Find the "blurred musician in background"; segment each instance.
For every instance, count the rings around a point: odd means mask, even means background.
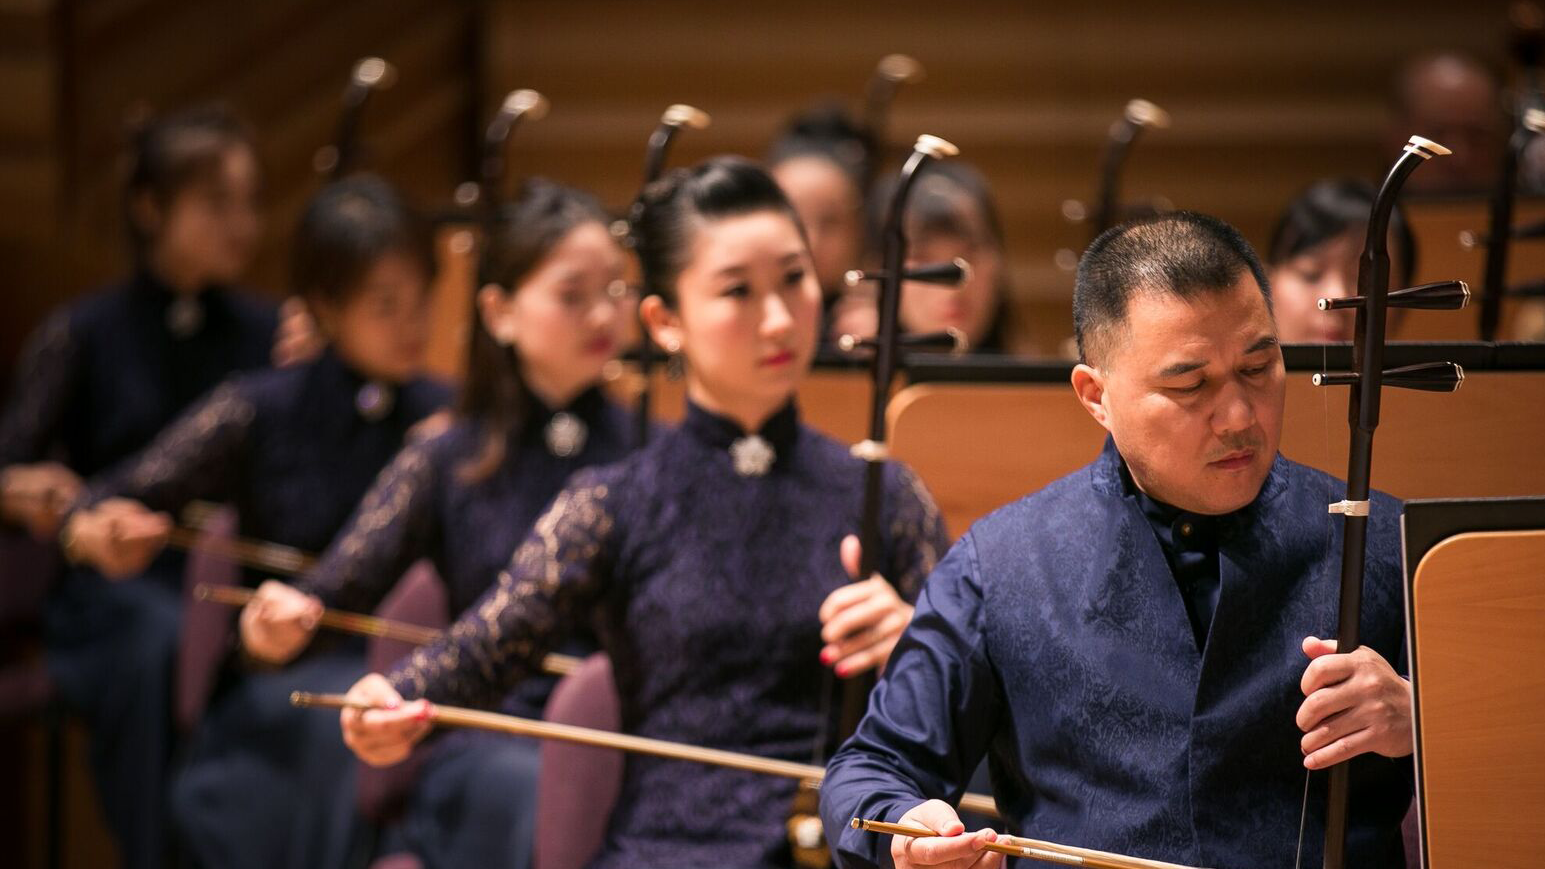
[[[1267,251],[1268,274],[1279,339],[1284,343],[1316,343],[1352,341],[1354,310],[1320,311],[1317,304],[1320,298],[1345,298],[1357,295],[1359,260],[1367,233],[1367,223],[1377,190],[1365,181],[1349,179],[1317,181],[1289,204],[1273,230]],[[1416,268],[1416,241],[1402,208],[1396,204],[1390,218],[1391,286],[1409,287]],[[1390,311],[1391,329],[1403,310]]]
[[[53,540],[63,511],[78,495],[82,478],[99,473],[138,450],[190,404],[233,372],[265,367],[300,350],[299,344],[277,340],[279,316],[270,302],[236,287],[251,262],[262,228],[259,167],[248,126],[224,108],[209,104],[150,119],[130,134],[122,208],[134,269],[123,281],[54,312],[36,331],[23,352],[0,426],[0,510],[5,522],[25,527],[40,540]],[[105,818],[127,867],[161,867],[166,850],[164,799],[166,770],[172,751],[171,664],[179,630],[181,558],[160,558],[143,581],[111,585],[91,570],[70,570],[50,592],[44,623],[48,670],[61,696],[90,725],[92,766]]]
[[[359,612],[373,611],[413,561],[430,558],[446,585],[452,614],[468,609],[492,586],[516,547],[573,471],[622,458],[633,444],[630,417],[601,391],[602,369],[616,356],[623,323],[625,254],[608,231],[608,218],[592,196],[535,178],[506,210],[488,253],[490,282],[475,295],[467,372],[455,420],[445,432],[405,448],[382,473],[334,544],[294,586],[270,579],[241,616],[241,639],[249,656],[285,665],[312,642],[317,612],[324,606]],[[539,745],[535,741],[464,731],[437,739],[402,823],[401,840],[429,866],[527,867],[531,864]],[[521,682],[498,703],[500,711],[540,719],[557,677],[538,673]],[[586,655],[598,646],[587,623],[578,623],[563,650]]]
[[[822,340],[830,340],[829,324],[833,308],[846,291],[844,273],[863,264],[867,230],[865,186],[878,156],[871,136],[853,121],[841,106],[833,104],[815,108],[793,118],[767,154],[766,165],[796,210],[808,238],[816,277],[822,289],[823,305]]]
[[[293,280],[329,345],[313,362],[229,379],[190,408],[137,455],[91,480],[60,535],[67,557],[120,581],[104,587],[128,587],[161,550],[171,526],[167,514],[197,499],[234,503],[243,536],[317,552],[330,542],[375,477],[400,448],[410,428],[446,403],[449,391],[420,377],[426,341],[426,314],[432,258],[426,230],[388,183],[364,174],[330,184],[314,196],[300,220],[293,249]],[[248,658],[228,657],[171,798],[175,820],[196,863],[211,867],[307,867],[340,865],[358,832],[352,760],[329,729],[288,705],[288,693],[297,686],[346,688],[364,671],[362,641],[333,639],[278,673]]]
[[[924,334],[958,329],[966,336],[972,352],[1004,353],[1010,292],[1008,267],[999,212],[986,179],[974,167],[959,160],[930,163],[922,169],[906,207],[906,232],[909,239],[909,266],[963,259],[971,266],[970,278],[958,286],[906,282],[901,298],[900,319],[903,333]],[[877,329],[873,285],[868,284],[852,290],[837,308],[833,333],[872,336]],[[888,202],[892,194],[888,185],[879,185],[874,202]]]
[[[1394,81],[1393,109],[1388,138],[1397,150],[1414,130],[1447,145],[1454,153],[1413,175],[1406,187],[1408,192],[1446,194],[1484,194],[1496,184],[1496,167],[1508,134],[1497,75],[1470,55],[1452,51],[1439,51],[1415,57],[1400,68]]]

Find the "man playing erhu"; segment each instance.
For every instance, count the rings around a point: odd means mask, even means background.
[[[1179,212],[1117,226],[1092,243],[1079,269],[1073,309],[1081,359],[1071,378],[1075,394],[1110,436],[1095,462],[978,522],[934,570],[856,735],[832,761],[822,792],[822,814],[840,866],[995,867],[1003,857],[981,850],[995,832],[966,833],[950,805],[985,756],[1006,826],[1017,833],[1072,845],[1219,869],[1291,865],[1299,833],[1306,774],[1353,758],[1349,866],[1404,866],[1399,825],[1411,796],[1411,698],[1405,678],[1397,529],[1398,501],[1377,493],[1372,502],[1361,648],[1343,655],[1324,637],[1336,624],[1342,527],[1325,511],[1345,490],[1335,479],[1277,455],[1286,383],[1266,279],[1254,252],[1232,227],[1210,217]],[[1318,865],[1323,834],[1324,786],[1309,789],[1302,865]],[[937,838],[884,837],[848,828],[854,816],[935,829]]]

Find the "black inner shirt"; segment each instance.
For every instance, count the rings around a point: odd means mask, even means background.
[[[1122,482],[1127,493],[1135,498],[1153,530],[1180,591],[1191,624],[1198,650],[1204,649],[1210,625],[1220,594],[1219,539],[1224,526],[1224,516],[1213,516],[1185,511],[1151,497],[1138,488],[1123,460],[1121,467]]]

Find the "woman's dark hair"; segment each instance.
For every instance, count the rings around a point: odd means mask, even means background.
[[[957,160],[929,162],[920,170],[908,199],[904,217],[907,236],[914,243],[923,238],[943,236],[960,239],[995,250],[1001,258],[1006,255],[1001,218],[986,178],[970,164]],[[973,350],[1000,351],[1003,345],[1007,304],[1012,292],[1009,270],[1005,262],[999,273],[999,284],[994,288],[995,300],[988,333]],[[876,251],[881,249],[883,222],[898,181],[893,179],[878,187],[870,209],[875,221],[870,227],[871,243]]]
[[[249,126],[223,104],[211,103],[133,122],[129,126],[125,173],[123,211],[127,234],[135,260],[142,261],[154,241],[154,233],[136,217],[136,202],[146,194],[163,212],[178,195],[192,186],[216,177],[223,158],[234,147],[256,152]]]
[[[360,289],[363,277],[382,257],[392,253],[404,254],[422,266],[426,275],[432,275],[434,264],[431,238],[427,225],[406,203],[393,186],[377,176],[361,174],[330,183],[315,194],[305,208],[297,228],[292,253],[292,289],[307,299],[342,303]]]
[[[842,106],[836,103],[822,103],[791,118],[769,149],[765,163],[769,168],[800,157],[816,157],[828,160],[839,168],[852,182],[861,199],[865,194],[876,158],[877,147],[872,135],[853,120]]]
[[[539,178],[525,181],[515,199],[501,208],[500,218],[486,249],[485,277],[509,294],[577,227],[593,222],[605,227],[609,217],[592,195]],[[503,461],[509,436],[524,423],[534,398],[511,348],[499,344],[483,323],[474,292],[466,374],[458,404],[459,414],[480,424],[482,438],[479,450],[458,470],[463,480],[472,483],[489,477]]]
[[[640,199],[641,206],[633,230],[634,248],[640,260],[645,295],[658,295],[667,306],[676,307],[676,281],[685,266],[697,220],[709,221],[770,210],[785,215],[803,232],[798,216],[773,177],[761,165],[741,157],[721,155],[688,168],[676,169],[644,189]]]
[[[1353,179],[1329,179],[1314,183],[1291,202],[1279,220],[1271,236],[1267,259],[1272,266],[1280,265],[1300,254],[1348,232],[1364,233],[1376,195],[1375,187],[1365,181]],[[1415,238],[1403,211],[1397,202],[1392,212],[1389,227],[1395,282],[1402,285],[1409,282],[1416,269],[1417,253]]]

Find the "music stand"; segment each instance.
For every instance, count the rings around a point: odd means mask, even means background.
[[[1545,831],[1545,497],[1407,501],[1402,519],[1407,628],[1414,699],[1415,747],[1422,864],[1427,869],[1539,866],[1539,834]]]

